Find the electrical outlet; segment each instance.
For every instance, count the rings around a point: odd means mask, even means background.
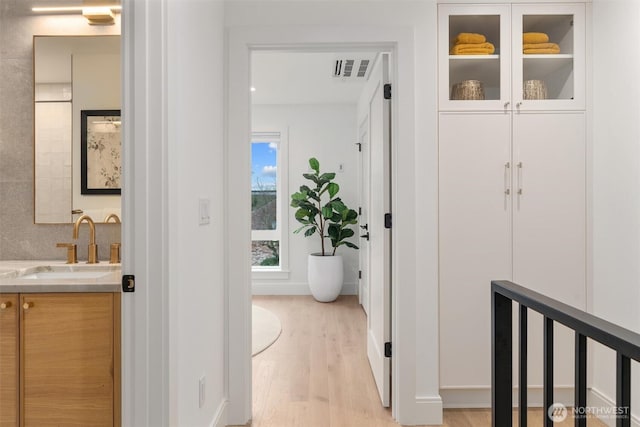
[[[206,381],[206,380],[205,376],[202,376],[199,380],[199,408],[203,408],[205,401]]]

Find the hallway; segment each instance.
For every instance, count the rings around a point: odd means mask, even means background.
[[[365,325],[366,318],[356,296],[342,296],[334,303],[318,303],[310,296],[253,296],[253,303],[273,311],[282,321],[282,333],[278,340],[270,347],[253,358],[253,427],[398,427],[391,417],[391,411],[381,406],[366,356]],[[443,427],[489,427],[491,423],[490,410],[486,409],[445,410]],[[542,411],[538,409],[529,410],[529,426],[542,426]],[[573,426],[573,420],[569,418],[556,426]],[[589,420],[589,427],[605,426],[597,420]]]

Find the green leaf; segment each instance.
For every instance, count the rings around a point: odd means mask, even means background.
[[[292,194],[291,198],[293,199],[291,200],[298,200],[298,201],[307,199],[307,194],[302,192],[297,192],[293,194]]]
[[[328,205],[322,208],[322,214],[324,218],[328,219],[332,218],[333,214],[333,210],[330,205],[329,207]]]
[[[345,239],[351,237],[355,234],[353,230],[351,229],[343,229],[341,235],[341,239]]]
[[[312,181],[317,184],[318,184],[318,177],[316,174],[312,174],[306,173],[302,175],[304,176],[303,177]]]
[[[344,203],[339,199],[336,199],[331,202],[334,210],[342,214],[344,211],[348,209]]]
[[[340,188],[338,184],[332,182],[328,184],[327,188],[331,199],[333,199],[336,194],[338,193]]]
[[[347,246],[347,247],[355,249],[359,249],[360,248],[356,245],[348,241],[344,241],[341,243]]]
[[[342,219],[342,218],[339,212],[334,212],[332,218],[331,216],[331,221],[335,223],[340,223]]]
[[[349,209],[347,214],[345,218],[346,221],[354,221],[353,224],[357,220],[358,214],[355,210],[351,209]]]
[[[310,216],[310,212],[308,210],[304,209],[300,208],[302,209],[298,209],[295,213],[295,218],[298,220],[306,218]]]
[[[317,159],[315,158],[310,158],[309,161],[309,165],[316,173],[317,175],[319,172],[319,163]]]
[[[305,237],[308,237],[312,235],[316,232],[316,227],[314,226],[315,227],[311,227],[305,231]]]
[[[334,173],[323,173],[320,177],[320,179],[325,181],[328,182],[334,179],[335,179],[336,174]]]
[[[327,230],[327,232],[332,241],[337,241],[339,240],[340,232],[339,226],[336,224],[330,224]]]

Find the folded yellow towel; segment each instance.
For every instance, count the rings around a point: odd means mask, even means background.
[[[556,48],[552,48],[532,49],[524,49],[523,52],[525,54],[558,54],[560,53],[560,49],[561,48],[557,47]]]
[[[540,43],[545,43],[549,42],[549,38],[547,34],[543,33],[535,32],[527,32],[523,33],[523,44]]]
[[[455,44],[478,44],[486,42],[486,38],[484,35],[475,33],[459,33],[455,40]]]
[[[524,44],[523,47],[524,50],[531,49],[558,49],[559,52],[559,45],[555,43],[532,43],[530,44]]]
[[[461,55],[486,54],[490,54],[494,53],[495,49],[494,45],[488,42],[483,43],[465,44],[458,44],[452,47],[449,54],[456,55]]]

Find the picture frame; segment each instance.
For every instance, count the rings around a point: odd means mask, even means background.
[[[81,110],[81,195],[117,195],[121,194],[122,155],[121,136],[121,110]]]

